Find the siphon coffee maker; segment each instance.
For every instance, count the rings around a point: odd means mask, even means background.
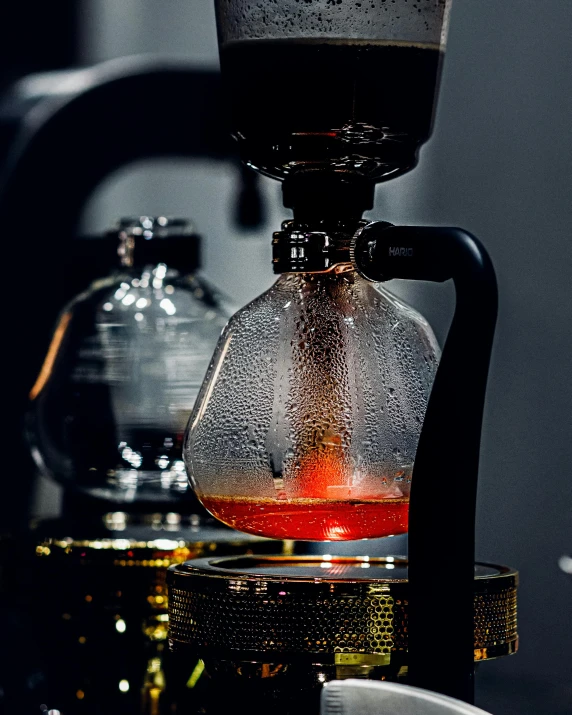
[[[409,534],[409,559],[389,558],[205,559],[170,568],[170,643],[173,654],[198,653],[212,678],[231,674],[276,683],[298,672],[297,683],[361,676],[400,680],[472,702],[474,662],[516,651],[516,574],[507,568],[474,563],[474,521],[482,413],[497,306],[496,280],[491,262],[480,241],[459,228],[397,227],[383,221],[366,222],[361,215],[372,207],[375,185],[411,170],[431,131],[450,9],[450,0],[352,2],[345,0],[282,0],[272,3],[220,0],[216,3],[222,77],[230,106],[232,130],[245,164],[282,182],[284,204],[294,214],[273,237],[274,286],[232,317],[220,339],[187,428],[184,454],[190,481],[200,501],[215,517],[239,530],[276,538],[335,541]],[[442,355],[427,321],[380,285],[392,278],[455,282],[457,306]],[[434,544],[448,544],[443,555]]]

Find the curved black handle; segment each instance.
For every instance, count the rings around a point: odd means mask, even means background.
[[[413,470],[409,523],[409,683],[470,702],[474,699],[474,587],[475,515],[481,430],[487,378],[497,313],[497,287],[493,265],[483,245],[470,234],[459,228],[401,227],[374,223],[366,227],[356,242],[355,259],[359,272],[373,280],[397,278],[437,281],[453,279],[456,291],[456,308],[428,403]],[[443,597],[443,575],[434,563],[435,543],[447,543],[451,581],[447,599]],[[446,630],[453,627],[458,648],[451,652],[450,637]]]

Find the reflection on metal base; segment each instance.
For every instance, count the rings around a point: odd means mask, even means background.
[[[201,712],[223,712],[224,690],[258,701],[262,709],[291,693],[300,696],[275,712],[296,712],[306,696],[313,703],[322,684],[330,680],[357,677],[407,682],[408,600],[407,561],[399,557],[334,557],[329,555],[300,557],[262,556],[203,558],[173,566],[168,570],[169,602],[169,655],[175,669],[189,670],[200,658],[206,666],[200,680],[214,684],[206,700],[190,698]],[[478,563],[475,568],[475,662],[512,654],[517,650],[516,605],[517,573],[506,567]],[[435,587],[440,589],[444,600],[455,598],[455,568],[445,557],[435,557]],[[455,623],[435,623],[435,637],[449,642],[451,659],[455,658]],[[196,712],[190,705],[181,712]]]
[[[280,653],[282,661],[294,660],[318,663],[385,665],[398,653],[406,653],[408,604],[407,560],[397,557],[322,557],[248,556],[232,558],[204,558],[171,567],[168,573],[170,596],[170,621],[169,642],[173,650],[186,645],[223,658],[235,659],[238,654],[251,660],[263,661]],[[475,661],[513,653],[517,646],[516,613],[517,573],[507,567],[477,564],[475,568]],[[441,589],[443,599],[455,598],[454,568],[443,559],[435,558],[435,587]],[[435,624],[435,637],[450,640],[452,657],[455,649],[454,623]]]
[[[168,620],[165,576],[167,567],[198,556],[248,553],[254,548],[270,553],[282,552],[283,543],[244,535],[198,517],[191,524],[177,529],[164,528],[166,524],[124,523],[121,529],[84,529],[85,538],[81,538],[76,523],[72,529],[62,520],[48,521],[21,535],[0,541],[2,576],[1,601],[9,622],[17,623],[19,643],[15,644],[9,636],[5,637],[0,652],[13,663],[14,676],[7,678],[5,669],[0,680],[5,698],[13,698],[19,709],[32,712],[42,702],[75,715],[124,715],[131,712],[155,715],[161,711],[167,685],[164,664]],[[21,682],[35,685],[27,693]],[[21,646],[26,648],[20,659],[17,655]]]

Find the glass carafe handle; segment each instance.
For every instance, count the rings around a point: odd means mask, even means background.
[[[456,308],[433,385],[420,437],[413,470],[409,518],[409,672],[411,684],[440,692],[470,702],[474,699],[474,569],[476,496],[481,430],[488,371],[497,313],[497,287],[493,265],[485,249],[475,237],[460,228],[400,227],[375,221],[359,232],[354,245],[354,260],[360,273],[371,280],[407,279],[437,281],[453,280],[456,291]],[[444,599],[435,585],[434,544],[447,543],[447,552],[457,574],[449,599]],[[445,653],[445,640],[440,641],[439,632],[453,623],[458,639],[458,651]],[[450,494],[448,480],[442,478],[445,465],[454,465],[458,471],[454,496]]]

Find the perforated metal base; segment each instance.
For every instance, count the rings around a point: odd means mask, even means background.
[[[169,598],[169,643],[172,651],[191,648],[195,652],[218,660],[284,663],[306,661],[313,663],[355,666],[382,666],[397,662],[406,663],[408,601],[407,560],[397,557],[371,558],[249,556],[198,559],[171,567],[168,572]],[[478,563],[475,568],[475,660],[484,660],[513,653],[517,650],[516,601],[517,573],[506,567]],[[455,568],[445,558],[436,556],[434,588],[441,589],[443,599],[455,599]],[[435,638],[450,640],[452,658],[455,652],[455,623],[435,623]]]

